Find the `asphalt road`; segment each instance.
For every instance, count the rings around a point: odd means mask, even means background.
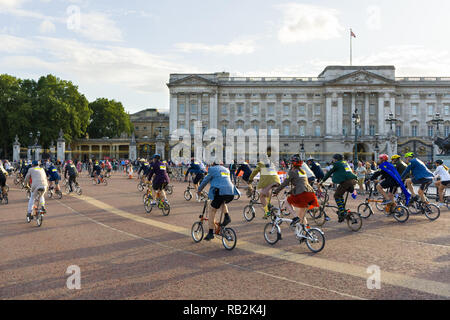
[[[14,187],[10,178],[9,205],[0,205],[0,299],[275,299],[279,300],[294,299],[450,299],[450,214],[446,208],[437,221],[431,222],[423,215],[412,215],[404,225],[378,212],[363,223],[362,230],[356,233],[350,231],[345,224],[338,224],[335,214],[330,211],[331,221],[324,226],[326,245],[323,251],[313,255],[304,244],[300,244],[286,225],[282,225],[283,239],[274,246],[267,245],[263,236],[263,229],[267,221],[262,219],[262,211],[257,210],[257,217],[250,223],[243,220],[242,209],[249,202],[245,195],[230,205],[231,227],[237,232],[238,242],[234,251],[226,251],[219,239],[195,244],[190,236],[190,229],[202,211],[202,203],[184,201],[183,194],[187,184],[175,182],[175,193],[169,197],[172,209],[169,216],[163,216],[158,208],[146,215],[142,202],[142,194],[136,190],[137,179],[129,180],[122,174],[113,175],[107,186],[93,184],[83,173],[80,182],[84,192],[82,196],[63,196],[62,200],[47,200],[47,214],[42,227],[38,228],[34,222],[27,224],[25,220],[27,201],[25,193]],[[69,289],[66,283],[71,274],[66,272],[72,265],[80,268],[81,289]],[[368,278],[373,275],[367,271],[379,269],[380,288],[368,289]],[[364,200],[362,196],[350,201],[350,208],[354,209]]]

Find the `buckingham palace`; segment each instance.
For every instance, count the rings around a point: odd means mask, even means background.
[[[294,153],[303,153],[320,161],[329,161],[334,153],[345,153],[347,158],[351,158],[356,144],[359,160],[373,160],[378,153],[401,154],[412,151],[424,160],[432,160],[439,151],[433,142],[437,136],[446,137],[450,132],[450,77],[395,77],[395,66],[329,66],[317,77],[232,77],[226,72],[206,74],[171,74],[168,85],[170,92],[170,132],[182,128],[193,131],[195,121],[202,121],[204,129],[216,128],[224,132],[228,129],[256,129],[279,130],[279,150],[281,157]]]

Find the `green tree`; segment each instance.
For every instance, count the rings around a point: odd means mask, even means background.
[[[125,111],[122,103],[114,100],[109,100],[105,98],[100,98],[95,101],[90,103],[89,106],[93,112],[90,123],[87,130],[90,138],[117,137],[124,133],[131,134],[132,130],[132,125],[130,121],[129,116]]]

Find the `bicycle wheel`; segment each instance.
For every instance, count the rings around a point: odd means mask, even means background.
[[[16,186],[20,183],[20,179],[16,178],[15,180],[14,178],[14,183]]]
[[[82,194],[82,188],[78,186],[77,185],[76,190],[77,195],[81,196]]]
[[[92,180],[93,185],[96,185],[98,182],[95,178],[93,179]]]
[[[384,204],[383,206],[381,203],[381,201],[380,202],[376,202],[375,205],[378,211],[379,210],[380,212],[384,212],[385,210]],[[384,201],[384,199],[381,195],[381,197],[379,197],[375,200],[381,200]]]
[[[260,197],[260,193],[258,191],[254,191],[256,192],[252,193],[251,200],[255,201],[255,202],[259,201]]]
[[[395,219],[395,220],[401,223],[405,223],[409,218],[409,210],[405,207],[401,205],[397,205],[393,210],[393,215]]]
[[[151,213],[151,212],[153,208],[153,207],[151,203],[152,200],[149,198],[147,198],[144,203],[144,208],[147,214]]]
[[[7,194],[9,191],[9,186],[7,185],[5,185],[5,190]]]
[[[197,222],[194,223],[191,229],[191,235],[195,243],[200,243],[198,242],[202,241],[204,234],[204,230],[203,225],[202,223],[197,221]]]
[[[168,216],[170,212],[170,204],[166,202],[163,202],[161,209],[164,216]]]
[[[440,214],[440,208],[433,204],[424,204],[423,206],[423,210],[426,217],[431,221],[433,221],[439,218]]]
[[[169,185],[168,185],[166,189],[166,191],[168,195],[172,195],[173,193],[173,186]]]
[[[225,228],[222,232],[222,242],[225,249],[230,251],[234,249],[236,245],[237,241],[237,239],[235,231],[231,228]]]
[[[357,211],[361,216],[362,218],[366,219],[370,217],[373,213],[373,212],[370,205],[367,203],[363,203],[358,206]]]
[[[103,183],[106,187],[108,185],[108,181],[105,177],[103,180]]]
[[[31,197],[31,193],[29,189],[27,192],[27,195],[28,201]]]
[[[53,196],[53,192],[51,192],[50,189],[47,193],[47,196],[50,200]]]
[[[326,212],[324,208],[321,208],[317,211],[315,211],[313,218],[314,221],[317,226],[322,226],[325,224],[326,220],[326,216],[327,216]]]
[[[273,222],[269,222],[271,223],[267,223],[264,229],[264,237],[267,243],[268,243],[271,245],[275,245],[281,238],[281,234],[279,233],[277,228]]]
[[[238,194],[234,196],[234,200],[239,200],[240,198],[240,194]]]
[[[350,230],[354,232],[356,232],[360,230],[362,226],[362,220],[361,216],[358,213],[350,212],[346,215],[347,224]]]
[[[43,222],[43,215],[40,213],[39,212],[36,216],[36,223],[37,227],[41,227]]]
[[[186,190],[184,193],[184,197],[186,201],[190,201],[192,198],[192,193],[190,191]]]
[[[243,210],[243,215],[246,221],[251,222],[255,217],[255,210],[253,206],[251,205],[247,205]]]
[[[68,184],[65,186],[65,192],[67,195],[70,194],[70,188]]]
[[[139,192],[143,192],[144,191],[144,187],[142,183],[139,183],[137,186],[137,188]]]
[[[325,237],[323,233],[318,229],[314,228],[306,231],[307,236],[306,241],[307,246],[312,252],[317,253],[323,250],[323,249],[325,245]]]
[[[62,193],[61,191],[55,191],[55,196],[58,200],[62,199],[63,194]]]

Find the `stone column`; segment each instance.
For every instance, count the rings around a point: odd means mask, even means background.
[[[169,125],[169,131],[171,135],[177,128],[178,126],[178,102],[177,95],[175,94],[171,94],[170,102],[170,106]],[[186,106],[185,109],[186,111]]]
[[[352,92],[351,95],[351,118],[354,113],[355,113],[356,107],[356,93]],[[352,118],[351,129],[351,135],[354,136],[355,132],[355,127],[353,123],[353,119]]]
[[[99,160],[101,160],[103,156],[102,151],[102,145],[99,145]]]
[[[89,144],[89,159],[92,159],[92,146],[93,145]]]
[[[339,93],[338,98],[338,107],[337,122],[337,126],[338,136],[342,136],[343,134],[343,94],[341,93]]]
[[[72,150],[70,145],[69,143],[67,150],[67,160],[72,160]]]
[[[384,99],[380,92],[379,94],[378,92],[378,134],[379,132],[380,136],[384,136],[386,135],[385,128],[385,123],[384,106]]]
[[[16,134],[15,141],[13,144],[13,162],[17,162],[20,161],[20,145],[19,140],[17,135]]]
[[[165,142],[163,137],[159,137],[159,135],[156,140],[156,153],[161,155],[161,159],[165,159]]]
[[[61,128],[59,135],[59,137],[57,141],[57,157],[60,161],[64,162],[65,160],[65,141],[63,137],[63,132]]]
[[[332,119],[333,121],[332,108],[332,100],[331,93],[327,93],[326,96],[326,121],[325,136],[330,136],[334,134],[333,129],[332,131],[333,126]]]
[[[129,147],[129,158],[131,161],[135,161],[137,158],[137,149],[135,137],[134,132],[133,132],[131,140]]]
[[[216,92],[212,92],[211,94],[210,92],[210,115],[209,128],[217,128],[218,122],[218,117],[217,119],[218,113],[218,95]]]
[[[49,149],[50,149],[51,159],[51,161],[53,161],[55,157],[56,150],[54,145],[54,141],[52,139],[51,144],[51,145]]]
[[[34,160],[38,161],[41,160],[41,154],[42,146],[40,145],[36,145],[35,150]]]
[[[185,128],[190,132],[191,119],[190,110],[191,110],[190,103],[190,93],[185,93]],[[191,134],[193,134],[192,132]]]
[[[370,118],[369,94],[371,93],[366,92],[365,95],[365,100],[364,119],[364,134],[365,136],[369,136],[370,134]]]

